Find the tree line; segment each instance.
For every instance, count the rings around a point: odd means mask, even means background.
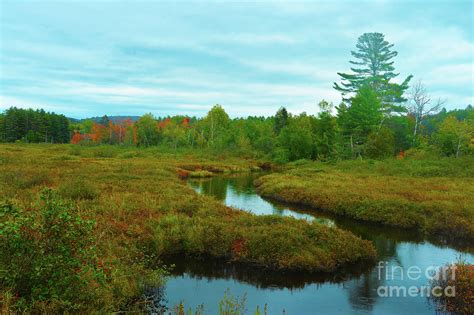
[[[106,144],[148,146],[164,145],[176,149],[183,147],[233,151],[240,154],[266,156],[278,162],[286,162],[301,159],[317,159],[322,160],[364,158],[382,158],[398,155],[403,156],[408,149],[431,151],[446,156],[472,154],[474,150],[474,112],[471,105],[461,110],[447,111],[444,107],[446,100],[432,99],[422,81],[411,83],[413,76],[409,75],[398,84],[394,80],[397,76],[393,59],[397,54],[381,33],[365,33],[358,39],[351,63],[350,73],[338,73],[341,78],[341,83],[334,83],[334,88],[341,92],[343,101],[336,106],[323,100],[318,103],[319,111],[317,115],[293,115],[283,106],[272,117],[252,117],[231,119],[220,105],[216,105],[202,118],[179,116],[157,118],[150,114],[145,114],[135,121],[130,119],[114,120],[105,117],[69,123],[64,116],[31,110],[9,109],[0,118],[0,139],[8,142],[22,140],[29,142],[66,142],[70,139],[73,144]],[[50,117],[43,122],[33,123],[33,116],[37,117],[35,121],[41,121],[39,117]]]
[[[69,119],[62,115],[44,111],[43,109],[34,110],[11,107],[2,114],[0,114],[0,141],[5,142],[15,142],[19,141],[23,142],[34,143],[44,142],[49,143],[68,143],[70,140]]]

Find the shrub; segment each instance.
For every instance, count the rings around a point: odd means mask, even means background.
[[[71,146],[69,150],[69,154],[75,156],[79,156],[81,155],[82,151],[81,147],[77,146],[78,145],[74,145],[72,146]]]
[[[427,158],[428,156],[429,158],[429,154],[426,150],[417,148],[413,148],[406,150],[404,153],[405,158],[409,158],[417,160],[422,160]]]
[[[92,152],[93,156],[96,157],[107,158],[111,158],[116,157],[118,153],[116,148],[110,145],[106,145],[95,148]]]
[[[203,178],[212,177],[214,174],[212,172],[204,170],[200,170],[202,171],[196,171],[190,172],[188,176],[191,178]]]
[[[0,165],[3,165],[1,164],[5,165],[9,163],[10,163],[11,159],[10,157],[6,156],[0,156]]]
[[[279,148],[275,150],[273,160],[278,164],[284,164],[289,162],[290,161],[289,157],[289,153],[288,150],[281,148]]]
[[[437,306],[438,310],[445,311],[456,314],[472,314],[472,310],[474,310],[474,265],[468,264],[462,261],[457,262],[457,263],[444,267],[435,279],[431,283],[432,290],[437,290],[436,294],[440,294],[440,296],[431,295],[430,297],[432,301]],[[454,288],[454,297],[447,289],[447,287]]]
[[[65,204],[49,189],[44,189],[41,195],[43,202],[40,211],[25,211],[7,203],[0,206],[0,267],[2,271],[0,275],[1,291],[11,290],[16,298],[11,302],[13,307],[22,311],[30,309],[36,304],[47,302],[54,302],[56,311],[62,311],[76,308],[85,301],[92,301],[96,292],[96,288],[105,283],[106,275],[99,265],[95,247],[95,241],[91,234],[95,226],[94,221],[84,219],[71,207]]]
[[[390,157],[394,155],[395,140],[393,132],[387,128],[383,128],[378,131],[370,133],[367,140],[366,147],[366,153],[369,158],[385,158]]]
[[[297,166],[310,166],[315,163],[314,162],[310,160],[306,159],[300,159],[289,163],[289,165],[296,167]]]
[[[11,183],[17,188],[22,189],[26,189],[42,185],[46,185],[50,183],[49,176],[44,172],[36,172],[28,174],[21,171],[17,171],[19,172],[14,172],[10,174],[6,175],[6,181]]]
[[[245,293],[242,297],[237,296],[233,296],[230,292],[229,288],[228,290],[225,291],[223,299],[219,302],[219,314],[233,314],[238,315],[242,314],[242,315],[246,313],[246,297]]]
[[[52,160],[64,161],[73,160],[77,160],[77,157],[76,156],[66,155],[59,155],[54,157],[53,156]]]
[[[76,200],[92,200],[98,197],[99,193],[97,188],[96,188],[91,184],[87,182],[82,178],[76,178],[71,181],[68,181],[60,187],[59,192],[62,197],[71,199]]]
[[[129,159],[134,158],[138,156],[137,152],[127,152],[123,153],[119,155],[118,154],[118,158],[125,159]]]
[[[247,314],[247,308],[246,306],[247,298],[245,293],[242,297],[234,296],[228,288],[224,293],[223,298],[219,301],[218,308],[218,315],[240,315]],[[208,314],[205,311],[205,304],[198,305],[194,311],[190,308],[186,309],[186,307],[182,301],[169,310],[169,315],[179,315],[192,314],[197,315]],[[258,304],[253,314],[258,315],[262,314],[260,311]],[[264,310],[264,314],[267,315],[267,305],[265,304]]]

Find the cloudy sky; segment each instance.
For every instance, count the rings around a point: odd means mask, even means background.
[[[201,116],[214,104],[220,103],[231,116],[271,115],[283,104],[292,112],[316,113],[319,100],[325,99],[336,103],[340,101],[340,94],[331,88],[338,79],[337,71],[348,71],[351,50],[362,33],[375,31],[384,33],[388,41],[394,43],[399,54],[394,61],[400,81],[409,74],[423,80],[431,94],[448,100],[448,108],[460,108],[474,103],[473,70],[474,43],[473,28],[473,1],[384,1],[254,2],[130,1],[126,2],[94,0],[82,1],[2,1],[0,5],[1,30],[0,45],[0,110],[13,106],[43,108],[78,118],[101,115],[140,115],[147,112],[160,116],[171,114],[187,114]]]

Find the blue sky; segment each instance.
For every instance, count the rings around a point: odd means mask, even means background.
[[[0,110],[13,106],[41,108],[79,118],[102,115],[139,115],[150,112],[158,116],[177,114],[204,115],[213,104],[220,103],[231,116],[271,115],[282,105],[294,113],[302,112],[317,113],[317,103],[323,98],[338,104],[341,95],[331,87],[338,79],[336,72],[349,70],[350,50],[354,49],[358,36],[365,32],[383,32],[399,53],[395,60],[400,81],[409,74],[423,80],[432,96],[448,99],[448,108],[460,108],[474,103],[473,70],[474,43],[473,28],[473,1],[341,1],[257,2],[127,1],[2,1],[0,5],[1,30],[0,47]]]

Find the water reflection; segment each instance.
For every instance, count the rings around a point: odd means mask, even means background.
[[[428,242],[417,232],[390,228],[374,224],[367,224],[344,218],[337,217],[311,209],[291,206],[264,199],[255,193],[253,182],[257,174],[233,177],[217,177],[205,180],[191,181],[190,185],[200,193],[213,196],[230,206],[262,215],[270,214],[285,215],[307,220],[315,220],[347,230],[373,242],[377,250],[380,261],[386,262],[383,269],[367,266],[360,266],[334,274],[318,274],[272,272],[214,260],[197,260],[178,258],[170,259],[177,266],[166,286],[166,296],[171,306],[184,301],[188,307],[195,307],[203,303],[209,314],[215,314],[220,300],[225,290],[229,288],[233,295],[247,295],[248,310],[252,312],[257,305],[269,304],[269,314],[281,314],[283,309],[289,314],[383,314],[399,314],[403,313],[422,314],[434,314],[433,310],[424,296],[379,298],[376,290],[381,286],[423,286],[427,284],[426,276],[416,280],[408,279],[407,275],[399,272],[391,272],[393,267],[403,267],[405,271],[409,266],[417,266],[423,270],[430,266],[440,266],[453,261],[462,253],[445,245],[441,246]],[[474,262],[474,256],[466,253],[463,257],[469,262]]]
[[[321,216],[315,216],[304,211],[305,210],[280,203],[267,201],[255,193],[253,182],[259,174],[252,173],[245,176],[221,177],[215,177],[211,179],[207,179],[193,180],[189,181],[190,185],[199,193],[212,196],[224,202],[229,206],[248,211],[257,215],[268,215],[272,214],[276,215],[291,216],[300,219],[304,219],[310,221],[316,220],[321,223],[334,226],[334,222],[329,217]]]
[[[166,264],[174,264],[175,266],[171,272],[172,276],[178,276],[186,274],[192,277],[200,279],[204,278],[210,281],[220,279],[234,280],[254,286],[259,289],[285,289],[296,290],[305,288],[308,284],[341,283],[350,279],[357,279],[368,269],[363,266],[357,266],[334,273],[329,274],[296,272],[286,271],[262,270],[236,263],[231,263],[216,259],[201,259],[177,256],[175,257],[169,257],[163,261]]]

